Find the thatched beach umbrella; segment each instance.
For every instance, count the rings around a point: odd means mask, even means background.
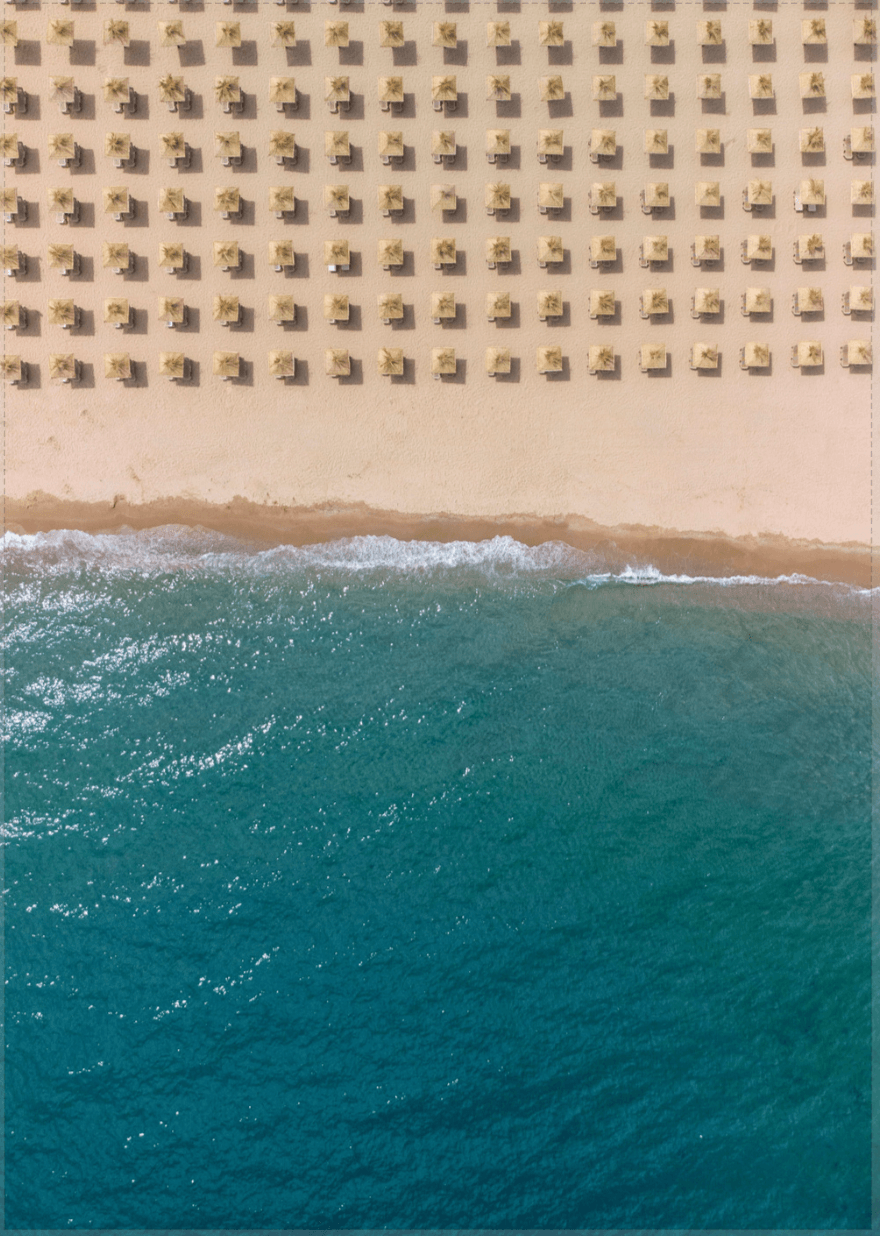
[[[721,99],[722,95],[722,86],[721,75],[717,73],[705,73],[698,75],[696,81],[696,97],[701,100]]]
[[[695,289],[694,298],[694,312],[699,314],[714,315],[721,313],[721,298],[720,289],[702,287]]]
[[[709,19],[697,21],[697,45],[702,46],[720,46],[723,42],[722,22],[717,19]]]
[[[537,258],[539,265],[556,264],[563,262],[565,254],[562,238],[558,236],[539,236],[537,240]]]
[[[663,101],[669,99],[670,91],[669,79],[667,75],[650,74],[645,76],[644,81],[644,98],[653,101]]]
[[[824,299],[822,287],[817,286],[806,286],[797,288],[796,297],[796,305],[799,313],[809,313],[822,312],[824,308]]]
[[[458,97],[457,86],[457,79],[455,75],[434,75],[432,79],[431,95],[433,102],[443,104],[456,102]]]
[[[109,379],[120,381],[129,380],[132,376],[132,366],[130,354],[125,352],[104,353],[104,376]]]
[[[235,186],[215,187],[213,208],[215,212],[220,213],[225,217],[241,214],[241,201],[240,190]]]
[[[616,131],[609,129],[593,129],[591,133],[590,152],[592,156],[610,158],[616,154],[617,144]]]
[[[268,260],[270,265],[281,268],[286,267],[291,268],[295,267],[295,254],[293,242],[287,239],[282,240],[269,240],[268,245]]]
[[[24,268],[23,256],[20,252],[16,244],[0,246],[0,264],[5,272],[12,274],[18,272]]]
[[[771,359],[771,353],[768,345],[760,342],[750,341],[743,346],[741,366],[746,369],[755,368],[769,368]]]
[[[846,357],[848,366],[871,366],[873,361],[872,346],[870,340],[859,339],[852,339],[846,342]]]
[[[772,44],[773,40],[773,24],[770,18],[763,18],[751,19],[748,23],[748,40],[750,45],[754,46],[767,45]]]
[[[772,204],[773,198],[773,193],[772,182],[768,180],[750,180],[747,185],[746,201],[752,206],[762,206]]]
[[[103,88],[103,96],[106,101],[113,104],[130,102],[131,91],[128,77],[111,77],[104,79]]]
[[[212,361],[212,371],[214,375],[227,380],[240,377],[241,361],[240,354],[236,352],[214,351]]]
[[[129,214],[131,210],[131,201],[128,188],[124,186],[113,186],[102,189],[103,210],[105,214]]]
[[[749,129],[747,136],[747,149],[749,153],[756,154],[764,154],[771,153],[773,148],[773,139],[772,130],[768,128],[760,128],[756,129]]]
[[[378,317],[385,322],[402,319],[404,315],[403,296],[398,293],[383,292],[379,294],[377,298]]]
[[[74,43],[75,31],[73,20],[65,18],[56,18],[49,20],[47,30],[46,43],[55,46],[72,47]],[[14,42],[4,35],[3,42],[8,45],[17,46],[17,35]],[[15,23],[3,23],[3,28],[11,27],[15,28]]]
[[[539,78],[539,97],[541,102],[556,102],[564,100],[566,95],[563,79],[559,74]]]
[[[616,75],[597,75],[592,78],[592,97],[594,101],[615,101],[617,97]]]
[[[22,381],[24,370],[24,365],[20,355],[16,354],[5,354],[0,359],[0,370],[5,381],[12,383],[17,383]]]
[[[335,162],[339,159],[351,159],[351,149],[348,131],[325,131],[325,155],[330,159],[331,163]]]
[[[487,46],[492,47],[504,47],[511,46],[512,40],[510,22],[506,20],[500,21],[492,21],[488,22],[486,27],[487,41]]]
[[[351,97],[350,84],[350,78],[345,75],[325,76],[325,90],[324,95],[325,101],[331,104],[338,104],[342,102],[349,102]],[[332,106],[331,111],[336,109]]]
[[[669,207],[670,203],[670,192],[668,182],[650,182],[645,185],[644,194],[644,205],[653,209],[665,209]]]
[[[384,20],[379,22],[379,46],[383,48],[402,48],[405,43],[403,22],[398,20]]]
[[[457,311],[455,295],[450,292],[436,292],[431,294],[431,318],[435,322],[442,320],[451,320],[455,318]]]
[[[457,367],[455,348],[444,348],[432,348],[431,355],[431,374],[437,377],[447,375],[455,375]]]
[[[235,104],[241,102],[242,94],[239,75],[223,75],[215,77],[214,92],[216,100],[223,106]]]
[[[814,233],[798,236],[797,241],[798,255],[801,260],[815,260],[821,258],[824,254],[824,241],[821,234]]]
[[[592,45],[602,48],[612,48],[617,46],[616,25],[614,21],[605,19],[594,23],[592,27]],[[562,41],[551,45],[562,45]],[[557,25],[562,26],[561,22]]]
[[[659,20],[653,19],[646,22],[645,33],[645,41],[646,45],[654,47],[664,47],[669,46],[670,42],[669,23],[665,20]]]
[[[4,20],[0,22],[0,45],[16,48],[19,42],[17,27],[17,22],[13,20]],[[71,27],[71,44],[72,42],[72,23],[69,23]],[[50,34],[52,25],[50,21]],[[51,41],[47,36],[47,42]]]
[[[76,380],[78,365],[75,355],[71,354],[49,354],[49,375],[51,380],[59,382],[68,382]]]
[[[269,186],[268,191],[268,207],[277,215],[294,214],[296,210],[296,201],[295,190],[289,186]]]
[[[296,322],[296,305],[294,297],[288,294],[274,294],[268,297],[268,320],[274,322]]]
[[[694,258],[701,261],[719,261],[721,257],[721,243],[720,236],[716,234],[708,235],[704,234],[695,236],[694,243]]]
[[[72,271],[76,265],[76,257],[73,243],[69,244],[53,242],[48,245],[48,264],[50,269],[65,271]]]
[[[718,346],[710,343],[695,343],[692,348],[691,369],[717,369],[719,361]]]
[[[349,22],[340,20],[329,20],[325,22],[324,37],[324,45],[328,47],[345,48],[349,46]]]
[[[510,76],[502,74],[489,74],[486,79],[486,98],[490,101],[510,101],[511,97],[511,93]]]
[[[608,263],[616,261],[617,253],[616,238],[612,235],[603,235],[601,236],[592,236],[590,244],[592,261]]]
[[[186,310],[184,297],[176,297],[160,296],[157,300],[157,310],[159,320],[167,323],[184,324],[186,317]]]
[[[183,46],[187,43],[183,22],[178,19],[158,22],[159,38],[159,45],[166,48]]]
[[[338,349],[334,348],[325,350],[325,374],[330,377],[335,378],[350,376],[351,370],[350,352],[346,349]]]
[[[163,157],[171,159],[175,159],[183,158],[186,154],[186,142],[183,132],[177,131],[159,134],[159,139],[161,144]]]
[[[291,378],[295,376],[295,358],[291,350],[271,350],[268,354],[268,369],[270,376],[277,378]]]
[[[511,350],[507,347],[490,346],[486,349],[485,360],[486,373],[490,376],[498,374],[509,374],[512,369]]]
[[[377,371],[382,376],[402,376],[404,372],[404,354],[402,348],[384,347],[377,351]]]
[[[591,373],[600,372],[610,372],[616,369],[616,359],[613,345],[604,345],[590,345],[588,355],[588,366]]]
[[[430,244],[431,260],[435,268],[444,265],[455,265],[457,261],[456,239],[449,237],[443,238],[432,238]]]
[[[856,233],[851,235],[850,246],[851,257],[856,260],[867,260],[872,258],[874,254],[874,248],[873,237],[871,233]]]
[[[546,47],[555,47],[564,46],[564,23],[559,20],[538,21],[538,38],[539,46]],[[614,37],[613,23],[609,23],[612,27],[609,37]],[[612,44],[604,43],[600,45],[614,45]],[[595,43],[595,29],[594,31],[594,45]]]
[[[403,240],[396,238],[382,238],[377,243],[377,264],[386,269],[393,267],[403,267],[405,259]]]
[[[821,367],[824,362],[823,350],[820,341],[800,341],[796,346],[797,365],[802,368],[815,367]]]
[[[850,129],[850,143],[851,151],[855,154],[861,154],[872,153],[875,148],[875,138],[873,126],[858,126]]]
[[[698,128],[695,133],[695,152],[702,155],[715,155],[722,153],[722,147],[720,130],[715,128]]]
[[[279,77],[270,77],[269,86],[269,101],[277,105],[291,105],[297,103],[297,93],[295,77]]]
[[[324,185],[323,194],[323,202],[333,216],[341,213],[346,214],[350,211],[350,203],[349,186],[345,184]]]
[[[73,160],[76,156],[76,145],[73,133],[55,133],[48,136],[48,151],[51,158],[56,159]]]
[[[564,154],[564,131],[555,129],[543,129],[538,132],[537,147],[539,161],[544,161],[548,158],[560,159]]]
[[[824,180],[809,178],[801,181],[800,186],[800,199],[802,205],[825,205],[825,187]]]
[[[642,256],[645,261],[661,263],[668,261],[669,254],[668,247],[668,237],[664,235],[644,236],[642,247]]]
[[[49,97],[51,101],[60,104],[63,109],[75,100],[77,92],[74,78],[70,76],[52,76],[50,80],[50,86]]]
[[[432,46],[446,49],[453,49],[457,47],[457,22],[442,21],[433,23],[432,42]]]
[[[239,242],[233,240],[213,241],[213,265],[222,269],[237,269],[241,263]]]
[[[48,318],[49,324],[69,328],[75,325],[77,314],[74,300],[69,298],[51,298],[48,303]]]
[[[695,205],[701,207],[718,208],[721,204],[721,187],[719,181],[700,181],[695,183]]]
[[[444,158],[450,158],[455,156],[457,148],[455,135],[454,131],[433,131],[431,143],[432,154],[435,158],[435,161]]]
[[[487,184],[485,188],[485,204],[487,211],[491,214],[501,211],[508,211],[511,207],[511,186],[507,183],[498,182]]]
[[[753,286],[746,289],[744,300],[744,307],[747,314],[757,313],[762,314],[772,312],[772,294],[770,288]]]
[[[55,186],[47,191],[48,202],[50,210],[60,215],[74,214],[76,206],[75,196],[72,188]]]
[[[378,151],[384,163],[388,163],[393,158],[403,159],[405,153],[403,135],[402,131],[389,131],[381,130],[378,135]]]
[[[158,81],[159,100],[167,104],[176,104],[186,101],[186,91],[183,77],[167,74]]]
[[[590,313],[592,317],[615,316],[617,307],[615,292],[610,289],[590,289]]]
[[[801,153],[820,153],[825,150],[824,129],[819,126],[799,130],[799,149]]]
[[[324,256],[324,264],[328,266],[348,266],[350,262],[350,250],[349,241],[344,239],[325,240],[323,248]]]
[[[242,145],[239,131],[214,131],[214,155],[222,160],[231,159],[240,159],[242,155]]]
[[[745,261],[770,261],[773,257],[773,250],[772,237],[765,234],[752,234],[747,237],[745,247]]]
[[[159,189],[158,198],[158,209],[167,216],[178,215],[186,215],[186,200],[183,188],[177,187],[164,187]]]
[[[641,303],[642,313],[648,315],[664,315],[669,313],[669,301],[667,288],[644,289],[641,296]]]
[[[538,202],[539,210],[543,213],[548,210],[562,210],[564,206],[564,185],[560,182],[541,182],[538,188]]]
[[[350,303],[349,296],[345,294],[326,294],[323,299],[323,317],[330,323],[341,322],[348,322],[350,318]]]
[[[221,294],[213,296],[212,307],[212,320],[224,324],[240,322],[241,309],[239,297],[235,295]]]
[[[511,297],[509,292],[494,291],[486,294],[486,317],[491,321],[497,318],[507,319],[511,317],[512,313]]]
[[[186,257],[183,244],[178,242],[160,242],[158,252],[158,263],[161,268],[168,271],[183,269],[186,263]]]
[[[132,148],[130,134],[126,132],[112,131],[105,134],[104,151],[105,155],[118,161],[127,162],[131,161]]]
[[[380,185],[377,189],[377,201],[378,207],[384,214],[401,213],[404,209],[404,197],[402,185],[397,184],[393,185]]]
[[[564,360],[561,345],[547,345],[536,348],[536,367],[539,374],[562,372],[564,367]]]
[[[748,79],[749,85],[749,95],[752,100],[770,99],[774,97],[774,88],[772,74],[766,73],[764,74],[750,75]]]
[[[824,18],[816,17],[802,20],[802,44],[806,45],[821,44],[827,43],[827,35],[826,24]]]
[[[158,359],[158,370],[160,375],[170,379],[183,379],[186,375],[186,358],[183,352],[160,352]]]
[[[21,309],[20,302],[16,300],[6,300],[2,302],[2,312],[0,316],[4,328],[10,330],[17,329],[22,322],[24,316]]]
[[[220,48],[239,49],[242,44],[242,39],[240,21],[222,21],[215,24],[215,46]]]
[[[490,267],[501,264],[512,262],[512,253],[510,236],[495,236],[486,239],[486,260]]]
[[[649,154],[664,155],[668,153],[669,146],[667,129],[645,129],[644,153]]]
[[[4,213],[13,214],[18,214],[20,206],[20,201],[17,190],[13,185],[0,189],[0,208]]]
[[[857,180],[851,182],[851,204],[859,206],[872,205],[874,202],[874,182],[871,180]]]
[[[564,316],[564,300],[562,292],[557,289],[552,290],[540,290],[537,294],[537,312],[540,319],[544,319]]]
[[[106,19],[103,24],[103,45],[118,45],[126,48],[130,46],[130,26],[128,20],[114,19]]]
[[[104,310],[103,317],[104,323],[120,327],[130,324],[131,312],[128,299],[122,298],[109,298],[104,301]]]
[[[857,45],[871,45],[877,43],[877,24],[874,17],[860,16],[853,18],[853,42]]]
[[[640,350],[640,367],[645,370],[661,370],[667,368],[667,351],[665,343],[652,342],[641,345]]]
[[[455,186],[451,184],[433,184],[430,190],[430,202],[432,210],[443,212],[454,212],[457,208],[457,196]]]
[[[296,47],[296,32],[294,20],[278,20],[270,22],[270,43],[272,47],[291,48]]]
[[[826,90],[824,74],[820,71],[812,71],[799,75],[799,85],[801,98],[812,98],[825,97]]]

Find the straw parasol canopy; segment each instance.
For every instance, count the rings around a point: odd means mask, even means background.
[[[722,26],[720,20],[713,19],[697,21],[697,41],[699,46],[717,46],[723,43],[723,37]]]
[[[669,99],[670,92],[669,79],[667,75],[650,74],[645,76],[644,81],[644,99],[660,101]]]
[[[871,366],[873,358],[871,342],[868,340],[855,339],[847,341],[846,345],[847,361],[850,366]]]
[[[812,260],[821,257],[824,252],[824,241],[821,234],[813,233],[814,234],[800,235],[797,239],[798,252],[801,259]]]
[[[9,46],[14,48],[18,46],[17,22],[13,20],[5,20],[0,23],[0,43],[5,46]],[[50,22],[50,34],[52,24]],[[70,24],[72,33],[72,22]],[[51,40],[47,37],[47,42]]]
[[[539,97],[542,102],[557,102],[565,99],[565,89],[563,79],[560,75],[553,75],[539,78]]]
[[[104,376],[110,379],[127,381],[132,375],[132,368],[130,354],[126,352],[104,353]]]
[[[824,205],[825,201],[825,185],[824,180],[811,178],[800,181],[800,197],[802,205]]]
[[[720,288],[696,288],[694,296],[694,311],[701,314],[714,315],[721,312],[721,301]]]
[[[380,211],[403,212],[404,206],[403,185],[395,184],[393,185],[380,185],[377,189],[377,201]]]
[[[596,372],[604,372],[613,371],[617,365],[613,345],[590,345],[588,356],[589,370]]]
[[[604,157],[614,157],[617,147],[616,131],[608,129],[593,129],[591,135],[590,150],[592,154]]]
[[[664,343],[651,343],[641,345],[640,352],[640,363],[642,368],[650,370],[658,370],[665,369],[667,365],[667,351]]]
[[[816,286],[799,287],[796,294],[798,311],[809,313],[822,312],[824,308],[823,288]]]
[[[269,84],[269,101],[276,104],[294,104],[297,100],[297,94],[295,78],[291,77],[271,77]]]
[[[349,46],[349,22],[341,20],[325,20],[324,43],[326,47],[344,48]]]
[[[378,264],[383,267],[404,266],[404,249],[402,240],[395,238],[383,238],[378,241],[377,248],[377,256]]]
[[[820,71],[812,71],[798,75],[799,79],[800,93],[802,98],[825,97],[825,83],[824,74]]]
[[[720,99],[722,96],[722,88],[721,75],[716,73],[698,74],[696,85],[697,99]]]
[[[537,146],[539,155],[561,157],[564,153],[564,130],[543,129],[539,130]]]
[[[859,233],[857,234],[852,234],[850,243],[851,249],[851,254],[854,259],[868,259],[873,257],[874,253],[873,237],[871,233]]]
[[[351,372],[351,363],[349,351],[345,349],[338,349],[334,348],[325,350],[325,374],[330,377],[342,377],[349,376]]]
[[[295,190],[289,186],[269,186],[268,191],[268,203],[269,209],[277,213],[295,213],[296,207],[296,201]]]
[[[511,31],[510,22],[506,20],[500,21],[492,21],[488,22],[486,27],[487,37],[487,46],[492,47],[504,47],[511,46]]]
[[[378,151],[381,156],[401,158],[404,156],[404,143],[402,131],[389,131],[381,130],[378,135]]]
[[[870,180],[856,180],[851,182],[851,205],[872,205],[874,201],[874,182]]]
[[[272,47],[291,48],[296,46],[296,33],[294,20],[278,20],[270,22],[270,43]]]
[[[853,43],[859,45],[870,45],[877,43],[877,28],[876,19],[869,17],[861,16],[853,19]]]
[[[75,265],[75,253],[73,244],[55,242],[48,245],[48,264],[50,269],[63,270],[72,270]]]
[[[224,48],[236,49],[241,47],[242,41],[240,21],[222,21],[215,24],[215,47]]]
[[[442,238],[432,238],[430,244],[431,260],[434,265],[454,265],[457,261],[456,239],[449,237]]]
[[[4,212],[13,213],[17,213],[19,208],[19,202],[17,190],[14,186],[0,189],[0,207]]]
[[[379,45],[383,48],[402,48],[405,42],[403,22],[398,20],[384,20],[379,22]]]
[[[240,255],[239,242],[233,240],[213,242],[213,266],[218,267],[237,267],[240,263]]]
[[[511,93],[510,76],[506,74],[488,74],[486,80],[486,98],[490,101],[510,101],[511,97]]]
[[[450,320],[456,318],[457,307],[454,293],[448,292],[436,292],[431,294],[431,319],[441,319]]]
[[[324,185],[323,196],[324,206],[338,213],[347,213],[350,209],[349,185],[345,184]]]
[[[295,359],[292,351],[286,350],[271,350],[268,354],[268,369],[270,376],[278,378],[295,377]]]
[[[644,237],[642,246],[643,256],[647,261],[658,262],[666,262],[669,256],[668,247],[668,237],[665,235],[653,235]]]
[[[765,18],[749,19],[748,28],[748,36],[749,44],[753,46],[768,45],[773,42],[773,24],[771,19]]]
[[[72,188],[66,187],[52,187],[47,192],[48,200],[50,209],[55,212],[68,214],[73,212],[75,208],[75,196]]]
[[[510,237],[495,236],[487,239],[486,244],[486,257],[487,261],[494,264],[501,263],[509,263],[512,259],[512,253]]]
[[[104,301],[104,317],[103,319],[106,324],[128,324],[130,317],[130,310],[129,301],[124,298],[109,298]]]
[[[693,344],[692,355],[692,367],[698,369],[718,369],[719,355],[717,345],[702,342]]]
[[[853,99],[870,99],[875,97],[875,80],[873,72],[855,74],[851,78],[851,91]]]
[[[103,25],[103,45],[112,45],[116,44],[126,48],[130,46],[130,26],[128,20],[114,19],[106,19]]]
[[[167,103],[179,103],[185,101],[186,95],[183,77],[167,74],[159,79],[158,85],[160,101]]]
[[[102,267],[106,269],[123,269],[128,267],[130,263],[130,249],[127,242],[105,241],[102,245]]]
[[[853,153],[870,153],[874,151],[875,147],[875,139],[873,126],[859,126],[851,129],[850,134],[850,142]]]
[[[649,129],[645,131],[644,152],[649,155],[653,154],[664,155],[668,153],[668,129]]]
[[[383,292],[377,298],[378,315],[380,319],[399,320],[404,317],[403,295],[399,293]]]
[[[564,26],[562,21],[557,20],[539,21],[538,43],[543,47],[555,47],[564,45]],[[609,23],[612,27],[610,34],[614,37],[613,23]]]
[[[455,75],[438,75],[432,77],[431,97],[434,101],[443,103],[456,101],[458,97],[457,86],[457,79]]]
[[[73,133],[58,133],[48,135],[48,149],[50,157],[60,159],[73,159],[75,155],[75,141]]]
[[[813,44],[823,44],[827,42],[827,37],[826,24],[823,18],[802,19],[802,43],[806,45]]]
[[[770,288],[764,287],[747,287],[745,295],[745,308],[747,313],[770,313],[772,309],[772,296]]]
[[[721,244],[719,235],[696,235],[694,241],[694,257],[700,260],[711,261],[719,261],[721,256]]]
[[[176,19],[174,20],[158,22],[159,38],[160,47],[179,47],[187,44],[182,20]]]
[[[594,46],[610,48],[616,47],[617,43],[616,28],[615,22],[610,20],[602,20],[594,23],[592,29],[592,42]],[[563,24],[560,21],[559,26]]]
[[[764,154],[771,153],[773,148],[773,139],[772,130],[768,128],[748,129],[747,140],[747,149],[749,153],[756,154]]]
[[[159,138],[162,148],[162,153],[165,158],[180,158],[186,156],[186,142],[183,132],[176,131],[159,134]]]
[[[538,206],[548,209],[560,210],[564,208],[564,185],[560,182],[541,182],[538,189]]]
[[[222,158],[240,158],[242,149],[241,140],[239,131],[214,131],[214,149],[215,157]]]
[[[431,371],[433,375],[450,375],[455,374],[457,366],[455,348],[433,348],[431,354]]]
[[[488,209],[494,211],[511,209],[511,186],[507,183],[497,182],[488,184],[485,188],[485,204]]]
[[[773,195],[772,182],[767,180],[749,180],[747,187],[747,200],[750,205],[770,205],[773,200]]]
[[[712,128],[697,128],[695,136],[695,147],[696,153],[708,155],[720,154],[722,149],[720,129]]]
[[[123,132],[112,131],[105,134],[104,151],[105,155],[116,159],[129,160],[131,156],[131,141],[130,134]]]
[[[74,22],[66,18],[55,18],[48,22],[46,41],[49,45],[57,46],[72,47],[74,42]],[[17,47],[18,42],[15,30],[16,22],[7,22],[2,24],[4,29],[4,43]],[[12,26],[12,38],[5,37],[5,29]]]
[[[158,199],[158,209],[164,214],[183,214],[186,209],[186,200],[183,188],[177,187],[164,187],[159,190]]]
[[[241,101],[241,94],[240,77],[236,75],[223,75],[215,77],[214,90],[216,100],[222,104],[229,104]]]
[[[128,77],[111,77],[104,79],[103,88],[103,95],[106,102],[127,102],[130,97],[130,86]]]
[[[615,292],[610,289],[590,289],[590,314],[597,317],[616,316],[616,299]]]
[[[183,244],[179,242],[161,242],[159,246],[158,255],[159,266],[164,269],[182,269],[185,263],[185,253]]]
[[[457,196],[455,186],[451,184],[435,184],[431,186],[430,195],[431,209],[443,212],[454,212],[457,208]]]
[[[49,354],[49,375],[51,380],[58,381],[70,381],[76,378],[77,362],[74,354]]]
[[[436,47],[447,49],[453,49],[457,47],[457,22],[442,21],[433,23],[432,45]]]
[[[592,78],[592,98],[596,101],[615,101],[617,97],[616,75],[599,75]]]
[[[325,131],[325,155],[329,158],[350,158],[350,143],[348,131],[337,131]]]
[[[273,294],[268,299],[268,320],[275,322],[294,322],[296,318],[296,304],[293,296],[288,294]]]
[[[339,321],[349,321],[350,315],[350,305],[349,296],[345,294],[326,294],[323,299],[323,313],[325,320],[332,322]]]
[[[562,372],[564,367],[562,348],[558,345],[540,346],[536,351],[536,365],[538,373],[557,372]]]
[[[350,264],[350,249],[349,240],[339,239],[325,241],[323,248],[325,265],[346,265]]]
[[[744,345],[743,354],[743,360],[746,368],[769,368],[771,355],[769,346],[763,343],[750,341]]]
[[[378,97],[379,101],[396,104],[404,102],[404,91],[403,78],[399,76],[380,76],[377,83]]]
[[[11,300],[7,300],[2,302],[2,322],[5,327],[10,328],[18,327],[22,319],[21,309],[19,301]]]
[[[564,304],[563,293],[559,290],[540,290],[537,294],[537,311],[540,318],[561,317],[564,313]]]
[[[564,248],[562,238],[558,236],[538,236],[537,241],[537,260],[541,263],[560,263],[564,261]]]
[[[185,319],[185,303],[183,297],[173,297],[159,296],[158,301],[158,316],[161,321],[170,321],[179,324],[183,323]]]
[[[127,214],[130,210],[131,202],[128,188],[124,186],[112,186],[102,189],[103,211],[108,214]]]
[[[509,292],[499,292],[490,292],[486,294],[486,313],[488,318],[510,318],[512,313],[511,297]]]
[[[796,352],[798,365],[802,368],[809,367],[821,367],[824,359],[822,345],[817,341],[798,341]]]
[[[277,266],[286,266],[293,267],[295,263],[295,252],[292,240],[285,239],[283,240],[272,240],[268,242],[268,260],[270,265]]]
[[[66,326],[74,326],[76,319],[76,311],[74,299],[53,299],[48,301],[48,320],[51,325]]]
[[[240,374],[241,358],[238,352],[215,351],[213,354],[212,369],[214,376],[229,378],[238,378]]]
[[[237,295],[220,294],[213,297],[212,308],[212,319],[216,322],[237,322],[240,317],[240,301]]]
[[[21,257],[17,244],[0,246],[0,256],[2,256],[2,268],[6,271],[18,271],[21,267]]]
[[[76,93],[75,79],[70,76],[54,76],[50,78],[50,98],[52,102],[61,103],[68,103],[74,100]]]
[[[402,348],[390,348],[384,347],[377,350],[377,365],[378,373],[383,376],[401,376],[404,372],[404,354]]]
[[[701,181],[695,183],[695,205],[702,207],[718,208],[721,204],[721,192],[720,181]]]
[[[666,288],[644,289],[641,297],[642,309],[644,313],[656,315],[664,315],[669,313],[669,300]]]
[[[773,250],[772,237],[765,234],[760,235],[752,234],[747,237],[746,244],[746,260],[751,261],[755,260],[762,261],[770,261],[773,256]]]
[[[184,352],[159,352],[159,375],[169,378],[181,379],[185,377],[186,369],[186,358]]]
[[[343,75],[325,77],[325,101],[330,102],[347,102],[350,98],[350,77]]]
[[[486,349],[485,368],[489,375],[510,373],[512,365],[510,348],[490,346]]]
[[[749,95],[751,99],[765,99],[774,97],[774,89],[772,75],[768,73],[765,74],[749,75]]]
[[[20,355],[16,354],[5,354],[0,359],[0,369],[5,380],[12,382],[21,381],[24,371],[23,363]]]
[[[432,132],[431,147],[433,155],[446,157],[455,155],[457,149],[455,135],[454,131],[435,131]]]
[[[664,20],[650,20],[646,23],[645,36],[645,42],[647,46],[664,47],[669,46],[670,42],[669,25],[668,21]]]
[[[240,190],[234,186],[215,187],[214,198],[214,211],[227,214],[238,214],[241,209],[241,201]]]
[[[591,260],[599,262],[616,262],[617,254],[616,240],[613,235],[591,236]]]
[[[799,133],[799,149],[801,153],[820,153],[825,150],[824,129],[818,125],[810,128],[801,129]]]
[[[670,204],[670,194],[668,182],[650,182],[646,184],[644,192],[644,205],[650,207],[660,209],[668,208]]]

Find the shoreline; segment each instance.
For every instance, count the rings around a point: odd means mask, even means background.
[[[665,574],[726,576],[747,575],[770,577],[799,574],[825,581],[869,588],[873,586],[873,561],[871,547],[853,543],[837,545],[811,541],[796,541],[777,535],[730,537],[721,532],[703,533],[629,525],[606,528],[575,514],[550,518],[524,514],[487,517],[404,513],[357,505],[324,504],[308,507],[262,505],[240,498],[219,505],[188,499],[163,499],[144,504],[77,502],[40,494],[25,500],[7,499],[4,504],[4,530],[26,534],[67,529],[95,533],[119,531],[124,528],[143,530],[171,525],[203,528],[250,542],[302,546],[361,536],[390,536],[402,541],[480,541],[506,535],[528,546],[557,541],[599,556],[603,569],[617,571],[636,566],[653,566]]]

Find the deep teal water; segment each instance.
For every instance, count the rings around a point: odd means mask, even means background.
[[[562,548],[528,551],[509,542],[446,548],[377,541],[265,553],[172,530],[139,536],[7,538],[5,644],[6,1227],[11,1228],[862,1228],[870,1226],[870,597],[807,583],[636,582],[598,575],[596,563]]]

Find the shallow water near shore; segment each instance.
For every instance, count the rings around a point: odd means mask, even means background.
[[[386,537],[265,550],[211,534],[169,528],[149,533],[7,535],[4,544],[5,656],[6,1224],[8,1228],[867,1228],[870,1224],[870,948],[871,600],[865,591],[801,579],[670,579],[642,564],[624,572],[563,545],[401,543]]]

